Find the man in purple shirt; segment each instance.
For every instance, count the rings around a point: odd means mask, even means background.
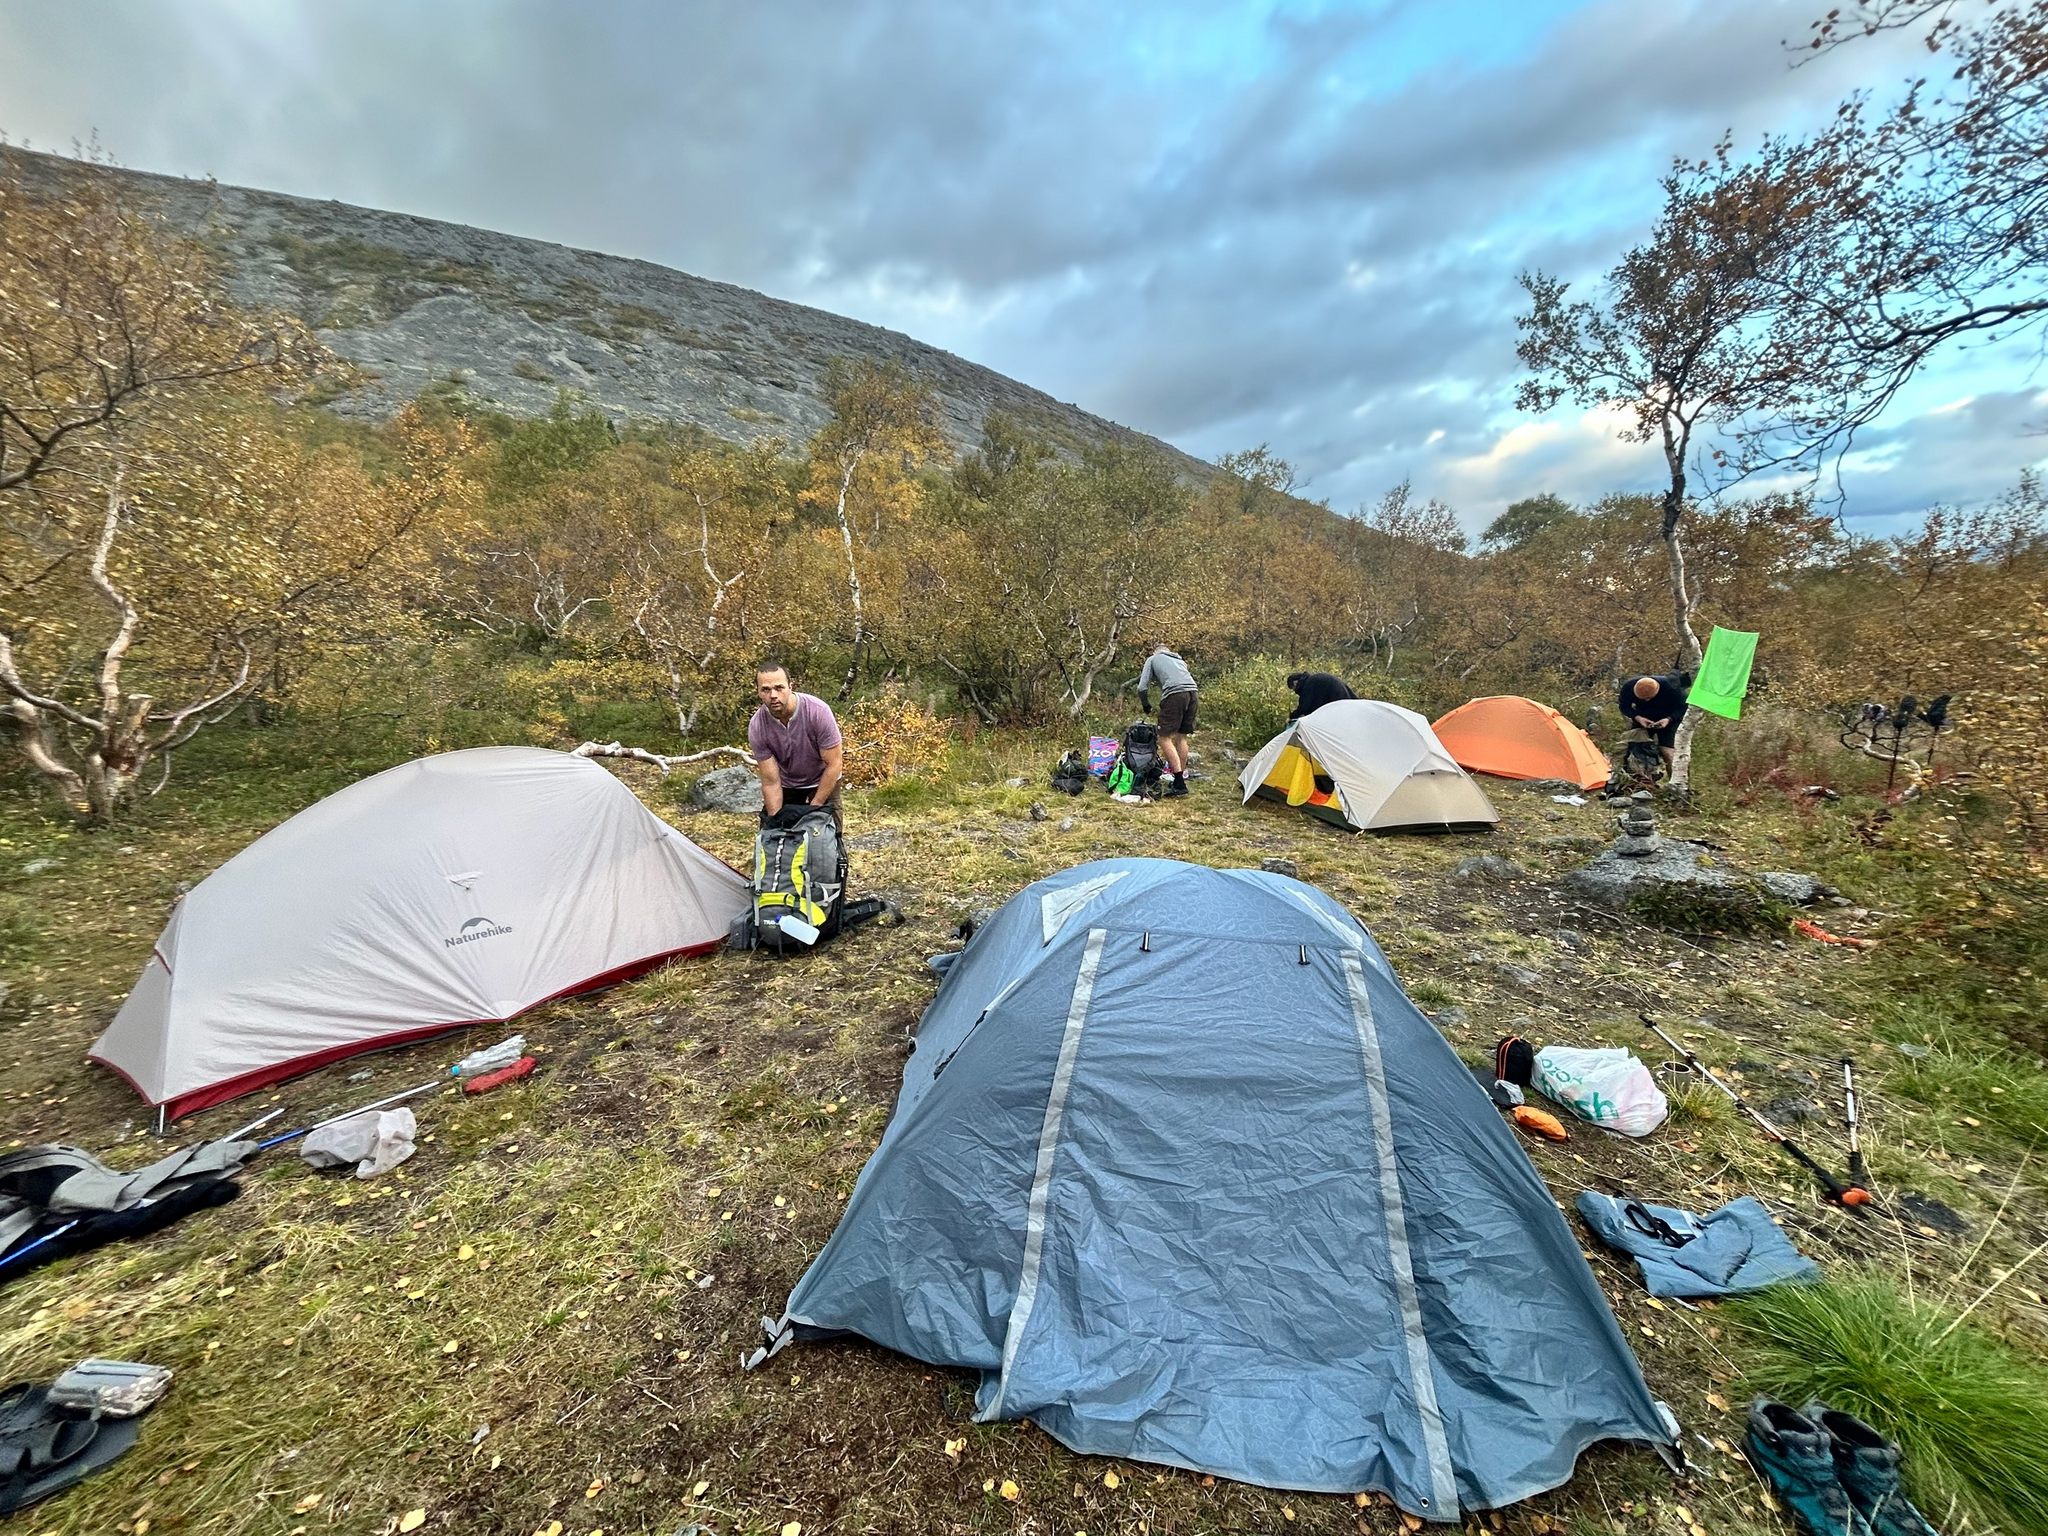
[[[756,670],[757,694],[761,702],[748,726],[748,741],[763,788],[762,826],[790,826],[811,806],[829,807],[839,832],[844,830],[839,794],[843,753],[841,733],[831,709],[822,699],[793,690],[786,668],[778,662],[765,662]]]

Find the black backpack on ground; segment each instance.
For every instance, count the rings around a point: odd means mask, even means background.
[[[1071,750],[1064,753],[1052,771],[1051,782],[1054,789],[1072,796],[1080,795],[1088,783],[1088,773],[1085,755],[1081,752]]]
[[[1163,769],[1157,728],[1152,722],[1142,719],[1131,724],[1124,733],[1117,757],[1113,763],[1107,781],[1111,793],[1157,796]]]

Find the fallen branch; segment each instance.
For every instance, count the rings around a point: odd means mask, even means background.
[[[656,765],[664,779],[675,766],[697,762],[722,755],[729,755],[749,766],[754,766],[755,759],[743,747],[721,746],[694,753],[676,756],[665,756],[635,747],[627,747],[615,741],[608,744],[586,742],[573,749],[571,755],[588,758],[603,757],[628,759]]]

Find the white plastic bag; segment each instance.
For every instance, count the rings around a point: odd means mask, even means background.
[[[1536,1084],[1546,1095],[1593,1124],[1634,1137],[1646,1136],[1665,1120],[1669,1111],[1667,1099],[1644,1064],[1624,1048],[1576,1048],[1550,1046],[1536,1053]]]
[[[301,1148],[301,1157],[311,1168],[326,1169],[356,1164],[356,1176],[364,1180],[383,1174],[409,1158],[415,1152],[416,1120],[412,1109],[403,1108],[359,1113],[309,1133]]]

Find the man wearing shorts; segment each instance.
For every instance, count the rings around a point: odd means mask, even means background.
[[[1161,752],[1165,765],[1162,786],[1163,796],[1183,796],[1189,792],[1187,777],[1188,735],[1196,726],[1198,688],[1184,660],[1162,640],[1148,658],[1136,682],[1142,711],[1150,711],[1149,689],[1156,684],[1161,690],[1158,724]]]
[[[839,792],[843,763],[842,737],[831,708],[821,698],[794,691],[786,669],[780,662],[765,662],[756,670],[757,695],[761,703],[748,724],[748,742],[763,789],[762,826],[790,826],[811,806],[828,808],[841,835],[844,830]]]
[[[1687,708],[1687,679],[1672,675],[1642,675],[1625,680],[1620,686],[1618,707],[1626,725],[1644,730],[1655,737],[1668,772],[1675,760],[1675,735]]]

